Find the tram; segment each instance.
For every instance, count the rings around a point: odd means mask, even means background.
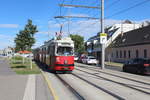
[[[74,43],[71,39],[70,37],[65,37],[67,38],[62,38],[58,40],[59,39],[53,39],[46,42],[40,47],[34,50],[34,58],[35,60],[47,65],[48,66],[48,70],[57,71],[66,71],[71,72],[74,68]]]

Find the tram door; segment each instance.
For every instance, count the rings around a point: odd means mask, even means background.
[[[55,46],[54,45],[50,47],[50,68],[53,69],[54,69],[55,65]]]

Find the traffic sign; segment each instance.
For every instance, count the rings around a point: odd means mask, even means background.
[[[100,36],[100,42],[101,44],[105,44],[107,40],[107,34],[105,33],[101,33]]]

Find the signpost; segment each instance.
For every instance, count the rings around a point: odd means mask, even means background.
[[[100,18],[101,26],[101,31],[100,38],[100,42],[102,45],[101,46],[102,52],[100,56],[101,56],[101,68],[104,69],[105,67],[105,63],[104,65],[105,59],[105,44],[104,43],[106,42],[107,38],[107,36],[104,32],[104,0],[100,0],[101,2],[101,6],[100,4],[101,8],[101,20]],[[106,36],[105,37],[105,35],[106,35]]]
[[[107,34],[105,33],[101,33],[100,36],[100,44],[103,46],[101,47],[102,49],[101,62],[101,68],[104,69],[105,69],[104,62],[105,64],[105,44],[107,40]]]
[[[100,36],[100,42],[101,44],[105,44],[107,40],[107,34],[105,33],[101,33]]]

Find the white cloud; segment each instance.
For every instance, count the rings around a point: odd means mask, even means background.
[[[0,38],[4,38],[8,39],[14,37],[14,36],[7,35],[3,34],[0,34]]]
[[[100,33],[101,28],[100,30],[100,20],[75,20],[77,21],[73,20],[75,21],[70,21],[70,34],[78,34],[84,37],[85,40],[89,39],[90,37],[95,36],[99,31]],[[37,41],[37,43],[35,44],[38,48],[39,43],[40,45],[42,44],[47,40],[54,37],[55,36],[55,32],[59,32],[60,30],[60,23],[56,23],[56,21],[49,21],[48,28],[48,30],[46,31],[41,31],[37,33],[40,33],[36,35]],[[110,26],[114,24],[120,23],[123,21],[121,20],[120,20],[109,19],[105,20],[105,26]],[[64,20],[63,25],[63,36],[67,36],[69,35],[68,30],[68,21]],[[142,21],[137,21],[140,22]]]
[[[0,44],[1,42],[0,46],[1,44],[0,49],[1,49],[5,48],[9,46],[12,46],[10,47],[14,46],[14,39],[15,35],[12,36],[11,34],[11,36],[9,35],[0,34]]]
[[[73,16],[84,17],[88,17],[90,16],[86,14],[76,13],[72,13],[65,16]]]
[[[84,36],[85,40],[86,40],[92,36],[96,35],[100,30],[100,20],[79,20],[77,21],[70,21],[69,29],[71,34],[78,34],[82,36]],[[57,23],[53,21],[49,21],[48,24],[49,22],[49,30],[51,31],[47,32],[42,32],[47,34],[48,34],[48,33],[52,35],[52,36],[56,36],[55,35],[56,30],[58,33],[60,29],[60,23]],[[109,26],[114,24],[119,23],[122,21],[120,20],[107,19],[106,21],[105,19],[105,26]],[[68,30],[68,21],[64,20],[66,21],[61,22],[63,23],[63,35],[65,36],[69,35]],[[69,14],[72,16],[84,16],[88,17],[88,15],[80,14]],[[42,33],[41,31],[40,33]]]
[[[20,26],[17,24],[0,24],[0,28],[18,28]]]
[[[47,31],[40,31],[35,34],[49,34],[49,32]]]
[[[80,21],[75,21],[71,22],[70,27],[70,33],[77,34],[78,34],[82,36],[84,36],[85,40],[86,40],[91,37],[97,34],[100,30],[100,21],[98,20],[84,20]],[[109,20],[105,20],[105,26],[112,25],[116,23],[120,23],[121,21],[120,20],[116,20],[108,19]],[[64,29],[66,32],[64,33],[67,33],[67,28],[66,29],[67,25],[67,24],[63,27],[66,27]]]

